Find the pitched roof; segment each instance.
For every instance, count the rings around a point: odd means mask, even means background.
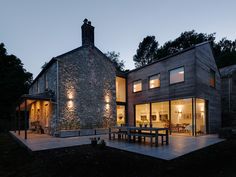
[[[221,77],[225,77],[232,76],[233,73],[236,72],[236,65],[229,65],[231,66],[227,66],[219,69],[221,74]]]
[[[65,53],[52,58],[41,71],[36,77],[33,81],[31,85],[32,86],[45,71],[49,68],[59,59],[60,59],[60,58],[73,53],[78,51],[84,48],[92,47],[94,49],[99,53],[104,56],[107,60],[113,64],[113,62],[102,52],[95,46],[88,45],[85,45],[81,46],[70,51]]]
[[[190,50],[192,50],[200,46],[207,44],[208,44],[212,41],[207,41],[197,44],[194,45],[188,48],[182,50],[173,54],[167,56],[154,61],[153,62],[135,69],[131,70],[128,72],[126,73],[128,74],[135,71],[142,69],[146,67],[162,61],[165,60],[166,60],[173,57],[181,54],[186,52]]]

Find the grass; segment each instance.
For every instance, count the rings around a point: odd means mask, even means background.
[[[29,153],[26,149],[22,147],[8,134],[4,133],[0,134],[0,177],[63,177],[87,177],[91,176],[96,177],[148,177],[183,177],[187,176],[196,177],[236,177],[236,171],[235,165],[236,159],[236,140],[228,140],[181,157],[171,161],[165,161],[110,148],[107,147],[102,149],[88,145],[77,147],[65,148],[54,150],[50,150],[33,153]]]

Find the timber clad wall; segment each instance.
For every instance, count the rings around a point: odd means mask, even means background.
[[[220,93],[221,89],[221,82],[220,75],[213,56],[210,45],[206,45],[201,45],[197,47],[196,48],[196,96],[200,98],[202,98],[208,101],[208,128],[210,133],[214,133],[220,128],[221,124],[221,97]],[[211,69],[216,72],[215,73],[215,88],[214,88],[209,85],[210,77],[210,69]]]
[[[232,65],[220,69],[221,74],[222,78],[221,80],[222,84],[221,90],[222,108],[222,122],[223,126],[236,126],[236,65]]]
[[[194,50],[190,50],[186,52],[167,59],[150,65],[136,71],[129,73],[127,79],[128,77],[128,111],[129,123],[133,125],[134,123],[134,105],[136,104],[150,102],[159,101],[163,101],[173,99],[190,97],[194,97],[195,93],[194,69]],[[169,83],[169,71],[176,68],[182,67],[184,65],[185,75],[185,82],[171,85]],[[148,77],[154,75],[160,73],[160,88],[149,89]],[[132,90],[133,81],[137,80],[142,79],[143,91],[138,93],[133,93]]]
[[[127,79],[128,87],[128,114],[129,124],[134,125],[134,118],[135,114],[134,105],[142,103],[170,100],[174,99],[189,98],[202,98],[207,100],[209,104],[208,126],[209,133],[213,133],[217,131],[221,124],[221,115],[220,92],[220,76],[211,51],[209,44],[202,44],[180,54],[170,57],[158,62],[151,64],[140,69],[135,70],[128,73]],[[171,85],[169,83],[169,70],[184,66],[185,73],[185,77],[184,82]],[[160,88],[149,89],[148,77],[160,73]],[[143,88],[141,92],[133,93],[132,89],[134,80],[142,80],[142,88]],[[210,69],[214,70],[216,74],[216,88],[211,88],[209,85],[210,73]]]

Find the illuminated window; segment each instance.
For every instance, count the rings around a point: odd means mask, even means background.
[[[142,81],[140,80],[133,82],[133,92],[137,92],[142,91]]]
[[[151,76],[149,79],[149,87],[150,89],[160,87],[160,74],[156,74],[158,75]]]
[[[183,82],[184,80],[184,67],[179,67],[181,68],[174,69],[170,71],[170,84],[174,84],[176,83]]]
[[[126,79],[121,77],[116,77],[116,101],[119,102],[126,102]]]
[[[211,87],[215,87],[215,71],[214,70],[210,70],[210,85]]]
[[[135,114],[136,126],[146,125],[150,125],[150,104],[137,104],[139,105],[135,105]]]

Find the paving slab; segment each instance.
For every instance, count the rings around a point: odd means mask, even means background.
[[[206,135],[197,137],[183,136],[171,135],[169,138],[169,145],[159,145],[158,147],[152,146],[148,143],[148,139],[146,144],[142,143],[129,143],[123,140],[109,140],[107,135],[102,135],[84,136],[64,138],[53,137],[45,134],[40,134],[28,133],[28,138],[26,141],[23,136],[23,131],[20,136],[16,132],[10,131],[11,135],[16,138],[16,139],[30,150],[33,151],[39,151],[51,149],[68,147],[77,146],[88,144],[90,144],[90,137],[99,137],[106,141],[108,147],[110,147],[130,152],[136,153],[161,159],[166,160],[171,160],[192,152],[206,147],[223,141],[225,140],[218,138],[218,135]]]

